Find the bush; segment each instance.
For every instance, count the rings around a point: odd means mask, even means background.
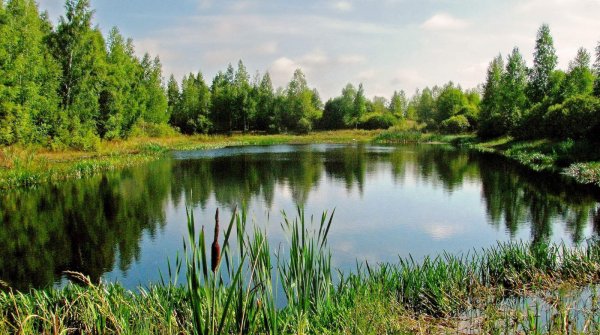
[[[468,131],[470,127],[470,124],[467,118],[463,115],[455,115],[441,122],[440,126],[442,131],[446,133],[456,134]]]
[[[426,125],[413,120],[403,119],[399,121],[391,128],[388,130],[392,130],[400,132],[411,131],[422,131],[425,127]]]
[[[306,118],[301,118],[298,122],[296,129],[296,132],[300,134],[305,134],[309,133],[312,129],[312,125],[311,121]]]
[[[471,128],[472,129],[473,129],[477,128],[479,116],[479,110],[475,107],[471,105],[467,105],[462,107],[458,113],[458,115],[464,115],[468,121]]]
[[[83,151],[96,151],[100,144],[100,138],[92,130],[88,130],[87,132],[79,134],[74,135],[70,141],[69,144],[72,148]]]
[[[592,139],[593,129],[597,127],[600,123],[600,99],[590,96],[576,96],[566,100],[563,104],[552,105],[544,116],[544,124],[549,136],[560,139],[571,138],[578,139],[587,137]]]
[[[388,129],[396,123],[396,118],[391,114],[387,113],[383,114],[374,113],[367,115],[362,119],[359,125],[360,128],[369,130],[376,129]]]
[[[544,125],[544,116],[548,109],[548,103],[537,103],[527,110],[525,112],[520,123],[517,126],[511,133],[516,137],[522,139],[529,139],[542,138],[547,136],[547,132]]]
[[[176,130],[167,124],[159,124],[140,121],[135,124],[132,128],[130,132],[129,136],[134,137],[161,137],[172,136],[176,134]]]

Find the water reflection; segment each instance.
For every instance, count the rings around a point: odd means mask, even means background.
[[[97,280],[106,272],[116,267],[125,270],[140,257],[141,249],[140,240],[144,232],[153,235],[166,224],[163,207],[168,194],[171,171],[168,164],[160,164],[151,169],[130,169],[57,185],[45,185],[36,189],[21,190],[3,193],[1,197],[0,216],[2,223],[0,227],[0,278],[17,288],[48,286],[55,282],[63,270],[81,271],[89,275],[93,280]]]
[[[132,266],[146,268],[135,280],[139,283],[147,282],[141,274],[155,271],[156,263],[143,261],[145,253],[155,252],[164,260],[175,252],[169,246],[180,243],[181,237],[169,242],[163,231],[168,226],[182,223],[167,219],[169,211],[181,211],[187,206],[203,208],[212,212],[215,205],[227,208],[253,204],[256,211],[281,210],[288,194],[292,203],[311,205],[315,212],[337,206],[340,215],[334,249],[347,254],[348,260],[370,254],[376,261],[391,253],[416,252],[414,245],[399,239],[415,240],[426,253],[438,253],[436,241],[450,241],[439,248],[481,246],[463,236],[470,231],[479,234],[488,221],[490,227],[501,231],[489,239],[518,238],[527,227],[532,241],[542,241],[557,235],[571,242],[580,242],[592,233],[600,233],[599,189],[579,186],[558,176],[530,172],[496,156],[467,153],[441,146],[378,147],[358,145],[314,145],[235,148],[189,153],[177,153],[173,159],[165,159],[144,166],[112,172],[82,180],[42,186],[33,189],[4,192],[0,195],[0,278],[18,289],[48,286],[58,281],[63,270],[82,271],[96,280],[108,272],[118,269],[126,275]],[[448,222],[429,216],[438,211],[466,213],[464,222],[458,219]],[[473,190],[480,190],[479,203],[468,198]],[[557,227],[564,227],[565,237],[556,232]],[[485,214],[484,218],[477,215],[479,207]],[[412,224],[403,227],[399,219]]]

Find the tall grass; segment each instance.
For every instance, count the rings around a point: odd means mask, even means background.
[[[9,288],[0,294],[0,333],[33,334],[147,334],[308,334],[331,333],[440,333],[461,331],[472,325],[481,333],[536,333],[564,328],[568,320],[578,320],[578,326],[568,325],[572,331],[600,329],[600,312],[594,303],[579,311],[560,298],[546,313],[550,316],[543,320],[537,316],[541,313],[530,305],[507,306],[506,301],[525,294],[560,292],[557,288],[567,283],[572,287],[592,287],[600,282],[600,242],[594,240],[574,249],[563,245],[508,242],[462,255],[444,254],[418,261],[409,257],[392,264],[357,263],[356,270],[333,279],[328,237],[334,216],[323,213],[319,219],[308,218],[300,207],[294,220],[283,213],[282,227],[289,241],[274,251],[269,244],[266,232],[256,226],[249,229],[245,212],[235,213],[222,229],[216,213],[214,226],[197,226],[192,210],[188,212],[188,236],[182,257],[177,257],[162,285],[151,285],[134,293],[114,284],[92,283],[85,275],[66,273],[78,282],[61,289],[33,290],[28,293],[15,292]],[[567,320],[552,326],[547,323],[558,317]],[[185,269],[185,282],[182,286],[177,282]],[[212,243],[205,232],[214,227]]]
[[[390,128],[389,130],[383,131],[374,138],[373,142],[380,144],[398,144],[421,143],[449,143],[469,141],[474,138],[474,135],[467,134],[457,135],[453,135],[423,132],[419,130],[405,130]]]
[[[227,146],[254,145],[266,145],[290,143],[341,143],[370,142],[380,131],[350,130],[339,130],[337,131],[324,131],[301,135],[280,134],[276,135],[238,134],[230,136],[224,135],[199,135],[189,136],[178,134],[170,134],[160,137],[135,137],[125,140],[103,141],[92,151],[73,150],[73,149],[52,150],[48,148],[31,146],[27,147],[12,146],[8,147],[0,147],[0,189],[4,189],[37,185],[43,183],[83,177],[108,170],[128,167],[162,157],[171,150],[202,150],[220,148]]]

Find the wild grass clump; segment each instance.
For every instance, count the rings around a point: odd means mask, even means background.
[[[518,141],[508,136],[482,142],[469,142],[465,143],[461,141],[456,143],[481,152],[491,152],[498,153],[536,171],[541,171],[545,170],[553,172],[557,172],[561,171],[565,175],[573,177],[579,183],[600,185],[600,151],[597,150],[598,144],[594,142],[586,140],[576,140],[569,139],[558,141],[546,139],[527,141]]]
[[[579,182],[585,184],[594,184],[600,187],[600,162],[590,162],[588,163],[575,163],[571,165],[563,171],[564,174],[574,178]]]
[[[320,131],[302,135],[281,134],[273,135],[260,134],[200,135],[189,136],[173,133],[171,128],[141,123],[134,127],[134,131],[139,133],[125,140],[100,140],[95,136],[92,145],[77,146],[79,149],[55,142],[51,148],[40,146],[0,146],[0,189],[32,186],[43,183],[86,176],[108,170],[126,167],[162,157],[172,150],[206,150],[229,146],[285,144],[341,143],[370,142],[380,131],[352,130]]]
[[[318,314],[328,305],[333,288],[331,277],[330,255],[326,243],[332,217],[324,213],[317,231],[311,231],[312,224],[306,220],[303,212],[299,207],[297,219],[291,220],[284,214],[283,228],[290,236],[289,249],[272,254],[266,234],[255,226],[252,236],[247,233],[245,212],[233,215],[225,230],[222,246],[219,242],[219,226],[218,209],[215,218],[215,225],[213,242],[208,253],[204,226],[197,236],[193,213],[188,213],[188,226],[189,240],[185,243],[184,254],[188,294],[195,334],[244,334],[265,333],[276,334],[291,329],[303,329],[308,319]],[[277,291],[281,283],[288,306],[281,312],[277,307]],[[272,264],[272,256],[278,261]]]
[[[416,143],[423,142],[425,137],[424,133],[415,130],[403,131],[398,131],[391,129],[382,132],[374,138],[375,143],[385,144],[408,143]]]
[[[188,238],[184,244],[184,254],[177,258],[160,285],[151,285],[134,293],[114,284],[94,283],[81,274],[69,273],[78,282],[59,289],[33,290],[28,293],[15,292],[8,288],[0,295],[0,333],[37,334],[66,334],[75,333],[98,334],[300,334],[347,333],[453,333],[476,329],[480,333],[553,333],[558,329],[568,329],[574,332],[600,329],[600,311],[595,303],[581,309],[559,297],[548,308],[506,303],[520,298],[562,292],[565,284],[571,290],[593,288],[600,282],[600,242],[595,240],[578,247],[544,243],[504,242],[492,247],[462,255],[444,254],[419,261],[409,257],[392,264],[357,263],[357,269],[349,273],[339,272],[338,279],[334,279],[328,240],[333,215],[324,214],[315,223],[299,207],[297,218],[291,219],[283,213],[282,227],[289,241],[275,250],[271,248],[265,231],[257,227],[248,228],[246,212],[236,213],[223,228],[216,212],[214,227],[197,227],[192,211],[188,212]],[[550,319],[538,317],[544,308]],[[207,229],[213,230],[212,243],[207,233]],[[180,286],[179,279],[183,270],[184,283]],[[568,321],[554,321],[558,316]]]
[[[474,137],[473,135],[465,134],[460,135],[450,134],[426,133],[419,130],[402,130],[395,128],[391,128],[382,132],[374,138],[373,142],[380,144],[398,144],[421,143],[451,143],[468,141]]]

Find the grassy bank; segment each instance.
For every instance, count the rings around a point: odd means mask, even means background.
[[[458,135],[434,133],[428,132],[430,133],[413,130],[399,130],[392,128],[378,134],[373,140],[374,143],[383,144],[397,144],[420,143],[451,143],[457,141],[462,141],[468,138],[474,137],[470,135]]]
[[[392,128],[388,131],[383,131],[374,138],[374,143],[387,144],[426,143],[451,143],[457,146],[481,152],[493,153],[502,155],[536,171],[549,171],[563,174],[575,178],[579,183],[600,185],[600,151],[597,144],[586,140],[567,140],[559,141],[547,139],[531,140],[517,140],[507,136],[490,140],[481,139],[472,134],[462,134],[456,135],[433,133],[425,133],[414,130],[400,130]]]
[[[467,138],[454,142],[477,151],[497,153],[516,161],[536,171],[550,171],[564,174],[573,177],[580,183],[600,185],[600,152],[598,144],[583,140],[575,141],[571,140],[555,141],[546,139],[525,141],[516,140],[510,137],[505,137],[487,141],[481,141],[474,138]]]
[[[335,280],[327,238],[333,215],[324,214],[314,224],[300,210],[295,220],[284,215],[282,226],[290,243],[278,248],[271,248],[263,230],[246,226],[246,214],[235,215],[224,227],[214,226],[218,237],[211,245],[204,228],[196,227],[192,214],[188,215],[189,238],[185,243],[185,255],[174,262],[163,283],[130,292],[117,285],[92,283],[85,276],[75,273],[66,273],[77,282],[60,289],[35,290],[23,294],[6,288],[0,295],[0,333],[35,334],[293,334],[378,334],[387,333],[410,334],[454,334],[463,332],[490,333],[567,334],[600,332],[600,313],[597,302],[600,295],[594,290],[585,298],[587,305],[568,300],[568,291],[600,283],[600,242],[592,241],[577,248],[543,244],[533,245],[518,242],[502,243],[490,248],[461,255],[444,254],[418,262],[407,257],[394,264],[359,264],[356,270]],[[539,303],[508,303],[516,297],[537,297],[547,302],[544,310]],[[286,305],[278,306],[278,294],[285,295]]]
[[[0,189],[28,186],[71,178],[78,178],[95,173],[112,169],[117,169],[142,163],[159,157],[172,150],[189,150],[206,149],[238,145],[300,144],[305,143],[342,143],[365,142],[371,141],[378,131],[342,130],[342,131],[316,132],[305,135],[260,135],[244,134],[205,136],[201,135],[193,136],[177,135],[161,138],[147,138],[139,137],[124,141],[113,141],[101,142],[94,151],[51,151],[44,148],[11,146],[0,148]]]

